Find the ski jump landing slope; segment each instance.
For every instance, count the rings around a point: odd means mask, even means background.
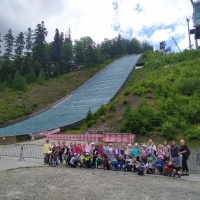
[[[109,65],[88,81],[80,87],[58,103],[45,111],[41,113],[30,118],[20,122],[6,127],[0,128],[0,137],[22,135],[36,133],[54,129],[63,127],[74,123],[84,119],[86,115],[89,110],[93,113],[99,109],[103,104],[107,104],[116,94],[120,89],[131,73],[134,69],[137,62],[142,55],[130,55],[122,58],[114,62]]]

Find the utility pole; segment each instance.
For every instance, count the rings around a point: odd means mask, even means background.
[[[190,29],[189,26],[189,21],[190,21],[187,17],[186,19],[188,26],[188,31],[189,43],[189,47],[190,51],[192,46],[191,45]]]

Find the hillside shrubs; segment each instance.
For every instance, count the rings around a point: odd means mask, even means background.
[[[134,95],[142,96],[146,100],[141,103],[137,109],[130,109],[130,112],[124,116],[124,120],[120,130],[135,133],[147,134],[150,131],[160,129],[163,136],[169,139],[175,138],[177,133],[182,132],[189,139],[196,139],[199,137],[200,111],[200,64],[199,66],[200,58],[200,51],[185,51],[182,53],[176,54],[164,55],[159,52],[148,52],[143,57],[143,61],[146,62],[146,66],[133,76],[127,86],[126,91],[133,91]],[[148,101],[152,95],[154,102],[154,107]]]

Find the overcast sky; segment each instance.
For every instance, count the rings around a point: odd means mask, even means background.
[[[15,37],[20,31],[25,32],[29,26],[30,27],[35,30],[36,25],[42,21],[44,21],[48,32],[47,42],[52,41],[55,33],[55,29],[58,28],[60,32],[66,33],[70,27],[73,40],[78,39],[83,36],[91,36],[96,43],[103,41],[104,38],[115,38],[120,32],[123,37],[130,39],[134,37],[140,40],[146,40],[153,45],[155,49],[159,49],[159,41],[166,41],[168,46],[171,46],[174,51],[179,51],[169,36],[173,36],[182,50],[188,48],[188,36],[186,18],[192,19],[192,6],[189,0],[0,0],[0,32],[3,37],[10,27],[11,28]],[[193,28],[193,23],[190,19],[190,27]],[[192,44],[194,44],[193,37],[192,35]]]

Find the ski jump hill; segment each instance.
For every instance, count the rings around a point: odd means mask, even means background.
[[[90,108],[92,113],[96,112],[101,106],[106,104],[117,95],[120,90],[126,82],[133,71],[134,71],[136,63],[137,63],[141,56],[141,55],[132,55],[123,57],[115,61],[106,67],[101,71],[80,87],[55,104],[49,108],[38,114],[18,123],[11,125],[6,127],[0,128],[0,137],[17,136],[44,132],[50,130],[59,129],[84,120]]]

